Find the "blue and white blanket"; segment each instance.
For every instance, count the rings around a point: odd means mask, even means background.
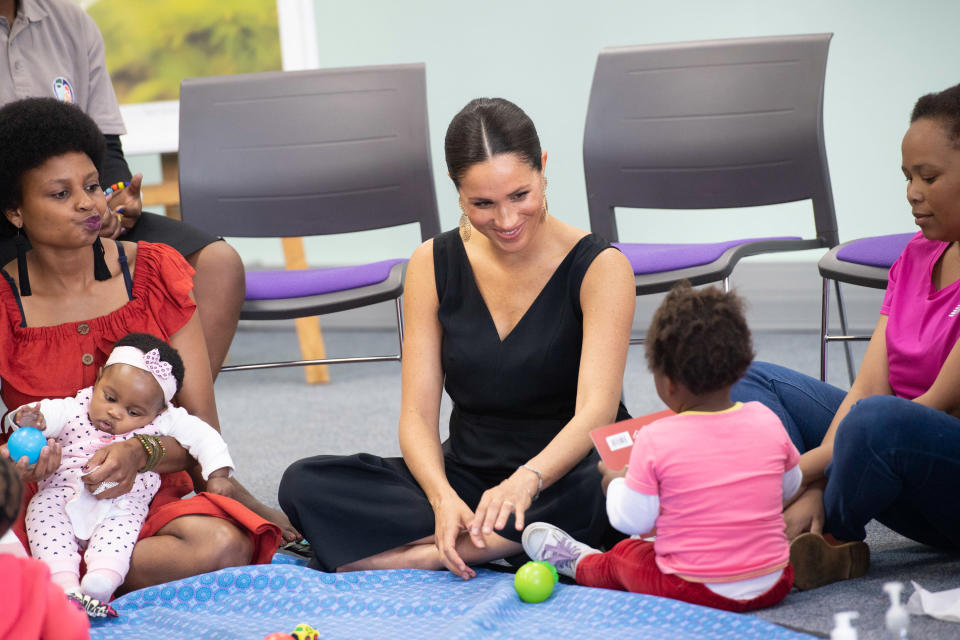
[[[517,597],[513,587],[513,575],[478,569],[476,578],[466,582],[444,571],[401,570],[327,574],[293,564],[271,564],[227,569],[132,592],[112,602],[121,617],[94,623],[90,635],[95,640],[145,638],[160,640],[201,640],[227,638],[261,640],[272,632],[291,632],[297,624],[308,623],[320,632],[320,638],[366,638],[408,640],[476,638],[531,638],[539,640],[573,640],[579,638],[643,638],[647,640],[735,640],[798,640],[812,637],[743,614],[734,614],[662,598],[557,583],[552,597],[540,604],[526,604]]]

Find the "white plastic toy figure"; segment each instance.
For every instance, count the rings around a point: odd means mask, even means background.
[[[887,592],[889,596],[891,604],[885,615],[886,628],[890,633],[890,638],[901,639],[906,639],[909,622],[909,614],[905,607],[901,604],[901,593],[904,585],[900,582],[888,582],[883,585],[883,590]]]
[[[831,640],[858,640],[858,635],[857,630],[851,624],[851,620],[859,617],[859,613],[855,611],[847,611],[845,612],[839,612],[834,614],[835,622],[835,626],[830,635]]]

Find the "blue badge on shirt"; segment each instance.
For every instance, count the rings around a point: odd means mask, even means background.
[[[53,82],[53,90],[56,98],[62,102],[71,104],[74,103],[74,93],[71,85],[66,77],[56,77]]]

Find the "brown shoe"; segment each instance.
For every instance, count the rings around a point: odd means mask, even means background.
[[[860,577],[866,574],[869,568],[869,547],[863,541],[841,543],[836,545],[829,544],[820,534],[804,533],[793,540],[790,545],[790,561],[794,569],[794,586],[801,590],[812,589],[842,580]]]

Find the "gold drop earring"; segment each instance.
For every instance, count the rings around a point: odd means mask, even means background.
[[[458,202],[462,213],[459,222],[459,228],[463,241],[467,242],[471,239],[472,227],[469,218],[466,214],[462,200]]]
[[[547,184],[547,180],[544,176],[543,185],[543,199],[544,203],[542,216],[542,220],[545,220],[548,214],[548,203],[546,194]]]

